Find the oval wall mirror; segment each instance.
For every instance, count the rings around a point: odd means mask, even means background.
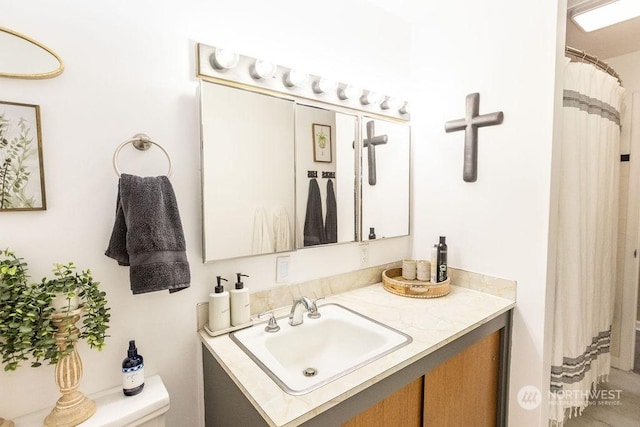
[[[43,79],[55,77],[62,73],[64,66],[60,57],[49,48],[37,41],[27,36],[6,28],[0,27],[0,55],[3,59],[0,65],[0,77],[18,78],[25,79]]]

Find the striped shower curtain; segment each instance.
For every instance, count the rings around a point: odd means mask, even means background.
[[[589,402],[590,390],[598,383],[606,379],[610,369],[610,344],[616,264],[619,170],[620,112],[624,90],[615,78],[589,64],[568,62],[565,73],[563,107],[563,135],[561,145],[556,271],[553,344],[551,365],[550,406],[551,426],[562,426],[565,418],[579,415]]]

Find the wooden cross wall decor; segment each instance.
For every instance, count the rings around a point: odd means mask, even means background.
[[[475,182],[477,179],[478,128],[481,127],[502,124],[504,115],[502,111],[481,115],[479,115],[479,93],[473,93],[466,96],[466,113],[465,118],[449,121],[445,123],[445,129],[446,133],[465,130],[464,160],[463,173],[463,180],[466,182]]]

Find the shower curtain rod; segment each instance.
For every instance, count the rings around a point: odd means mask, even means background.
[[[574,58],[581,61],[590,63],[594,65],[598,68],[604,71],[617,79],[622,86],[622,81],[619,75],[605,62],[598,59],[598,58],[583,51],[566,45],[565,51],[566,55],[572,56]]]

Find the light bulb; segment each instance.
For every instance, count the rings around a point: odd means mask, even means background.
[[[403,104],[403,102],[397,98],[391,97],[387,97],[385,101],[381,103],[381,108],[385,110],[398,110]]]
[[[336,85],[337,86],[336,82],[328,79],[322,78],[319,79],[313,83],[313,89],[315,93],[328,93],[335,89]]]
[[[361,103],[364,105],[372,104],[373,105],[377,105],[381,103],[383,99],[383,95],[379,93],[371,91],[361,97]]]
[[[257,59],[254,63],[250,68],[250,72],[251,76],[255,79],[270,78],[274,77],[277,69],[277,65],[273,63],[263,60]]]
[[[339,98],[343,100],[350,99],[354,99],[359,98],[362,94],[362,89],[349,85],[346,86],[346,87],[339,89],[338,94]]]
[[[303,85],[308,81],[309,77],[308,73],[299,70],[291,69],[286,75],[284,81],[285,85],[289,87],[295,87],[293,86],[299,87]]]
[[[214,68],[221,70],[226,69],[230,69],[234,67],[238,64],[239,60],[239,54],[231,50],[223,48],[216,48],[214,53],[211,57],[211,62]]]

